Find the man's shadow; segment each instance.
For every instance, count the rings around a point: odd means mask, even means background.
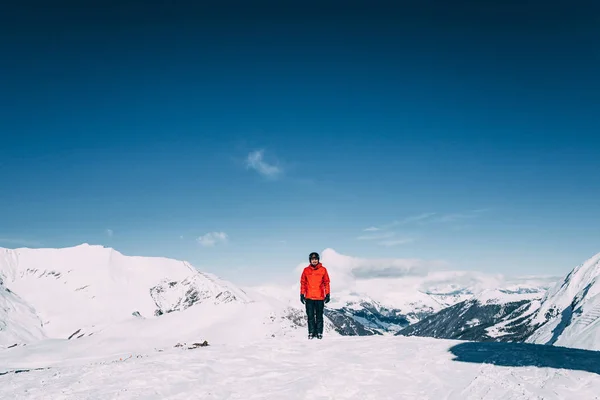
[[[448,350],[455,355],[454,361],[477,363],[484,363],[502,366],[517,367],[531,366],[584,371],[600,374],[600,351],[595,351],[538,344],[494,342],[465,342],[452,347]]]

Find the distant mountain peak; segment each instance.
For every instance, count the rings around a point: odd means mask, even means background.
[[[540,290],[528,290],[524,291],[504,289],[486,289],[477,294],[473,298],[473,300],[481,304],[504,304],[510,302],[523,301],[527,301],[541,298],[544,294],[544,292]]]

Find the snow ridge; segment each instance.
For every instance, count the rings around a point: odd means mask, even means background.
[[[532,319],[532,324],[540,326],[527,341],[533,343],[552,344],[590,349],[600,349],[600,252],[585,262],[574,268],[567,276],[548,291],[543,299],[539,310]]]
[[[197,303],[205,301],[210,301],[215,305],[219,304],[239,301],[244,302],[250,302],[251,300],[244,291],[235,287],[227,282],[221,280],[212,275],[200,272],[188,277],[181,281],[171,281],[164,279],[157,285],[150,289],[150,294],[157,306],[154,316],[175,311],[182,311]]]

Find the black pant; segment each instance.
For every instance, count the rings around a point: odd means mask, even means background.
[[[324,300],[318,300],[306,299],[305,301],[306,311],[308,319],[308,333],[312,335],[323,334],[323,320]]]

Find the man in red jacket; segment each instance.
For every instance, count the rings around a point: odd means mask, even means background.
[[[310,265],[304,268],[300,281],[300,297],[301,301],[306,307],[306,311],[308,319],[308,338],[311,339],[315,338],[322,339],[323,329],[323,316],[324,304],[330,302],[330,281],[327,270],[320,262],[320,258],[318,253],[313,252],[309,256]]]

